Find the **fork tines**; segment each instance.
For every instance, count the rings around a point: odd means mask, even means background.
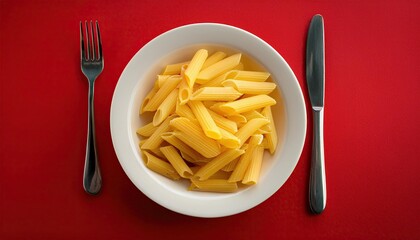
[[[92,19],[91,21],[84,21],[85,28],[83,31],[83,24],[81,20],[80,23],[80,29],[81,51],[81,60],[89,61],[93,61],[102,59],[102,46],[100,34],[98,21],[95,21],[95,28],[94,28]],[[85,42],[86,39],[86,44]]]

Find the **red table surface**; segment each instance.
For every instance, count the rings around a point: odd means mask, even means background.
[[[419,239],[420,189],[419,102],[420,80],[419,62],[420,48],[420,1],[410,1],[197,1],[22,1],[0,0],[1,131],[0,202],[0,239],[7,239],[299,239]],[[311,215],[308,206],[308,187],[312,131],[312,114],[308,107],[308,129],[304,148],[297,167],[283,187],[267,200],[253,209],[229,217],[206,219],[185,216],[166,209],[150,200],[133,185],[123,171],[114,152],[110,132],[110,106],[115,86],[124,67],[135,53],[149,41],[163,32],[182,25],[201,22],[224,23],[245,29],[264,39],[284,57],[294,71],[304,94],[307,107],[309,102],[305,79],[305,56],[306,34],[311,17],[318,12],[324,16],[326,47],[325,150],[328,197],[326,210],[320,215]],[[79,20],[96,19],[100,22],[105,60],[105,69],[96,82],[95,99],[97,145],[104,182],[101,194],[97,197],[86,194],[81,186],[85,151],[87,112],[87,82],[80,70],[79,49]]]

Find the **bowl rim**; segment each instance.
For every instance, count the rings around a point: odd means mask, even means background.
[[[253,208],[270,197],[281,188],[293,172],[301,156],[306,136],[307,121],[306,112],[306,106],[301,88],[294,73],[288,64],[277,51],[262,39],[247,31],[230,25],[218,23],[195,23],[174,28],[159,35],[143,46],[130,60],[122,72],[116,85],[112,99],[110,113],[110,127],[113,146],[118,159],[124,171],[134,185],[149,198],[167,209],[186,215],[198,217],[219,217],[233,215]],[[287,114],[287,125],[293,129],[294,138],[292,142],[288,140],[283,143],[296,150],[288,153],[286,157],[294,160],[288,162],[289,173],[283,176],[276,176],[272,173],[267,180],[276,183],[269,186],[254,186],[241,193],[222,195],[216,198],[199,198],[201,201],[190,201],[184,195],[176,193],[163,186],[157,190],[155,184],[148,179],[149,175],[144,175],[132,172],[136,167],[136,157],[131,148],[129,126],[127,115],[130,111],[129,104],[125,105],[121,103],[130,103],[131,94],[122,94],[124,80],[133,70],[133,64],[144,55],[150,54],[150,49],[171,39],[177,39],[183,35],[183,42],[177,42],[172,48],[177,49],[181,46],[186,46],[201,43],[209,33],[211,34],[223,32],[225,37],[216,36],[205,42],[225,45],[230,41],[227,37],[233,38],[241,37],[240,45],[256,44],[263,53],[258,57],[248,51],[250,55],[266,67],[265,58],[276,61],[285,69],[290,80],[287,87],[293,90],[293,104],[297,104],[298,107],[292,115]],[[286,108],[291,104],[286,95],[284,104]],[[241,201],[245,197],[250,198],[251,201]],[[193,35],[196,39],[184,37]],[[127,126],[126,128],[121,131],[121,126]],[[208,33],[202,36],[203,32]]]

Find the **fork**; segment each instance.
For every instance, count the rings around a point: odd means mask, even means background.
[[[95,79],[99,76],[103,69],[104,65],[104,61],[102,51],[102,46],[98,21],[95,21],[95,29],[91,20],[89,24],[85,21],[85,35],[84,37],[83,25],[80,21],[80,36],[81,58],[81,70],[88,80],[89,85],[88,98],[88,126],[86,152],[83,179],[83,186],[86,192],[92,194],[98,194],[102,185],[102,179],[98,163],[95,138],[94,109],[94,85]],[[84,43],[86,38],[86,44]]]

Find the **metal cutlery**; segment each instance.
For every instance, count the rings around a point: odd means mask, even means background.
[[[310,208],[313,213],[319,214],[325,209],[326,203],[326,183],[325,174],[324,151],[323,123],[324,115],[324,85],[325,81],[324,50],[324,23],[322,15],[317,14],[312,18],[309,29],[307,38],[306,61],[306,75],[308,90],[312,107],[313,117],[313,139],[311,163],[309,190],[309,198]]]
[[[81,58],[81,70],[88,80],[89,84],[88,99],[88,126],[87,141],[85,162],[83,178],[83,186],[86,192],[93,194],[99,193],[102,185],[102,179],[98,162],[95,139],[94,108],[94,82],[103,70],[104,64],[101,39],[98,22],[95,20],[95,28],[91,20],[89,23],[85,20],[84,24],[80,21],[80,36]],[[83,25],[85,26],[85,30],[83,29]]]

